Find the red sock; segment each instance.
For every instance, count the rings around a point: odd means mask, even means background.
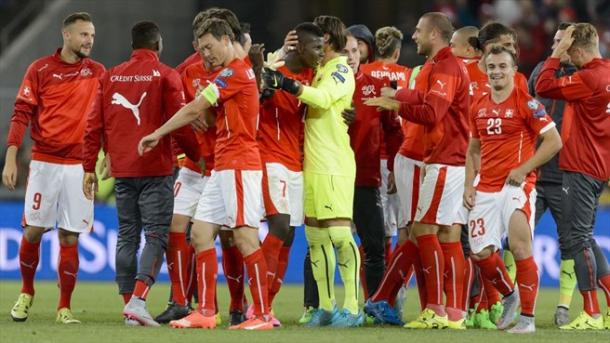
[[[288,262],[290,251],[290,247],[282,246],[279,257],[276,275],[274,280],[269,289],[269,296],[268,300],[271,307],[274,298],[279,291],[283,282],[283,280],[287,270]]]
[[[222,249],[223,254],[222,259],[222,264],[227,283],[230,293],[230,311],[238,310],[244,312],[243,304],[244,292],[244,260],[240,251],[236,246],[230,246],[232,247]]]
[[[500,293],[498,291],[494,286],[491,281],[490,281],[485,278],[484,277],[482,281],[483,283],[485,288],[485,292],[487,300],[490,305],[490,306],[495,304],[501,301]]]
[[[122,294],[121,295],[123,299],[125,305],[126,304],[129,302],[133,295],[132,293],[124,293]]]
[[[392,252],[392,243],[391,239],[388,239],[385,243],[385,266],[387,269],[389,265],[391,260]]]
[[[591,290],[587,291],[580,291],[582,296],[583,296],[583,303],[584,311],[591,316],[595,316],[600,314],[600,309],[599,304],[597,298],[597,294],[596,290]]]
[[[144,281],[140,280],[136,280],[135,286],[134,288],[133,295],[131,296],[139,298],[143,300],[146,300],[146,298],[150,289],[150,286],[145,283]]]
[[[267,270],[264,257],[261,249],[259,249],[244,258],[249,278],[249,285],[253,301],[255,317],[256,316],[268,315],[268,295],[267,280],[266,276]]]
[[[413,243],[414,251],[413,270],[415,273],[421,311],[425,309],[427,305],[427,289],[425,279],[425,275],[422,268],[421,261],[419,254],[419,248]]]
[[[474,278],[474,267],[472,259],[469,257],[465,259],[464,272],[464,278],[462,294],[462,301],[460,309],[463,311],[467,311],[469,306],[468,302],[470,298],[470,294]]]
[[[535,307],[538,291],[539,283],[538,268],[532,255],[531,257],[521,260],[516,260],[516,279],[518,284],[521,306],[521,314],[528,316],[534,316]]]
[[[608,274],[598,279],[598,284],[603,291],[605,295],[607,306],[610,307],[610,274]]]
[[[197,283],[199,298],[199,309],[204,316],[213,316],[216,312],[215,298],[216,292],[216,282],[218,269],[216,252],[215,247],[201,252],[197,254]]]
[[[465,259],[462,248],[461,242],[442,243],[440,244],[443,252],[445,266],[444,279],[444,289],[446,296],[446,306],[449,316],[449,320],[455,321],[461,319],[462,297],[464,282]]]
[[[514,285],[507,272],[506,267],[503,261],[499,256],[500,255],[494,253],[482,260],[476,261],[476,263],[480,269],[482,276],[490,281],[497,290],[505,296],[510,294],[514,289]]]
[[[36,271],[39,261],[40,242],[36,243],[31,243],[22,235],[21,244],[19,250],[20,269],[22,278],[22,286],[21,293],[25,293],[33,296],[35,294],[34,285],[34,280]]]
[[[417,240],[422,266],[427,287],[427,303],[426,307],[435,310],[437,315],[444,316],[443,305],[443,296],[444,282],[443,278],[444,266],[444,258],[437,234],[425,234],[417,237]]]
[[[78,244],[68,246],[60,245],[60,253],[58,266],[60,297],[58,305],[58,309],[65,308],[70,308],[71,297],[76,284],[79,265]]]
[[[186,239],[186,233],[169,232],[169,236],[167,254],[166,252],[168,270],[171,282],[172,294],[173,301],[177,304],[182,305],[187,305],[186,294],[186,290],[189,277],[188,276],[188,250],[189,250]]]
[[[489,310],[490,308],[488,299],[487,294],[487,289],[482,287],[480,295],[479,304],[477,308],[477,312],[479,313],[483,310]]]
[[[361,263],[359,272],[360,276],[360,279],[363,290],[364,299],[368,299],[369,296],[368,289],[366,282],[365,263],[364,263],[366,256],[364,249],[364,248],[361,244],[358,248],[358,250],[360,257]]]
[[[266,276],[268,285],[272,285],[276,275],[277,271],[280,251],[283,245],[283,241],[279,238],[269,232],[261,245],[261,249],[264,256],[268,271]]]
[[[191,302],[193,298],[196,288],[197,283],[196,256],[195,250],[192,245],[188,245],[187,254],[187,273],[186,294],[186,298],[187,302]]]
[[[413,242],[407,240],[401,245],[397,247],[394,251],[391,262],[388,268],[385,272],[382,280],[378,287],[376,293],[372,295],[371,300],[374,301],[387,301],[392,305],[394,304],[396,296],[400,288],[403,284],[408,271],[412,268],[414,256],[413,255],[417,253],[417,249]]]

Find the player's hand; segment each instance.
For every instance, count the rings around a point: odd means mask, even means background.
[[[260,94],[259,101],[261,103],[262,103],[273,96],[275,92],[275,89],[269,88],[263,88]]]
[[[158,144],[161,137],[160,137],[154,132],[146,136],[141,139],[138,145],[138,152],[141,157],[144,153],[145,153],[151,150]]]
[[[376,107],[381,111],[381,110],[385,110],[398,111],[400,108],[400,102],[394,99],[393,99],[381,96],[383,97],[378,97],[366,99],[364,102],[365,105]]]
[[[528,173],[518,168],[511,170],[506,180],[506,184],[508,184],[512,186],[520,187],[523,183],[527,174]]]
[[[201,170],[201,175],[204,176],[206,171],[206,163],[205,158],[200,158],[198,164]]]
[[[100,172],[100,176],[101,180],[105,180],[111,177],[112,177],[111,172],[111,162],[110,155],[106,154],[103,159],[101,168]]]
[[[466,186],[464,190],[463,199],[463,204],[468,210],[472,210],[475,204],[475,199],[476,191],[474,186]]]
[[[350,126],[352,125],[356,118],[356,113],[354,109],[352,108],[347,108],[342,111],[342,117],[346,125]]]
[[[395,95],[397,91],[396,89],[389,87],[382,87],[381,89],[381,93],[380,93],[382,97],[395,98]]]
[[[15,160],[11,160],[7,158],[3,169],[2,176],[2,182],[10,191],[14,191],[17,184],[17,178],[18,172],[17,163]]]
[[[572,25],[567,28],[566,29],[564,34],[562,38],[557,45],[553,51],[551,57],[558,58],[560,58],[563,54],[567,53],[568,50],[571,46],[574,40],[573,36],[572,38],[572,34],[574,31],[575,27]]]
[[[199,132],[203,132],[207,131],[208,127],[207,123],[205,121],[205,115],[203,114],[199,116],[192,122],[191,121],[191,125],[194,130]]]
[[[390,172],[388,176],[387,193],[388,194],[395,194],[397,191],[395,180],[395,177],[393,172]]]
[[[264,63],[264,50],[265,52],[264,44],[260,44],[256,43],[258,44],[253,44],[248,52],[248,56],[252,64],[253,69],[262,68]]]
[[[83,180],[83,190],[85,197],[89,200],[94,200],[95,193],[98,191],[98,181],[96,176],[95,173],[90,172],[86,172],[84,175]]]
[[[281,89],[285,78],[283,74],[275,70],[268,68],[264,68],[262,75],[262,77],[264,88]]]
[[[284,44],[282,48],[282,51],[286,54],[291,51],[295,50],[298,43],[298,36],[296,32],[297,31],[292,30],[290,31],[289,31],[285,37],[284,42]]]

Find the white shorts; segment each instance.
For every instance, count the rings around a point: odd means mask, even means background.
[[[461,166],[451,166],[439,164],[424,164],[424,175],[419,194],[416,215],[414,221],[426,224],[449,226],[455,222],[459,209],[463,203],[464,182],[465,174],[465,167]]]
[[[466,225],[468,222],[469,212],[470,212],[467,208],[462,205],[458,210],[454,224]],[[480,176],[481,175],[477,174],[473,183],[473,184],[476,188],[480,180]],[[462,203],[463,205],[463,201],[462,199]]]
[[[415,211],[419,196],[419,192],[421,181],[423,162],[409,158],[400,154],[396,154],[394,165],[394,173],[399,201],[398,218],[398,228],[404,228],[415,219]]]
[[[30,164],[30,168],[25,197],[24,218],[24,225],[47,228],[57,227],[71,232],[80,233],[90,232],[93,224],[93,201],[86,199],[82,188],[84,172],[82,164],[61,164],[32,160]]]
[[[523,211],[526,215],[533,235],[535,215],[536,191],[534,185],[526,183],[524,187],[517,187],[509,185],[505,185],[500,192],[489,193],[477,191],[475,197],[475,204],[469,215],[468,232],[469,242],[473,253],[478,253],[488,246],[495,246],[498,250],[502,245],[502,240],[508,233],[510,217],[517,210]]]
[[[173,213],[190,217],[193,217],[195,213],[204,188],[210,177],[201,175],[201,174],[183,166],[180,170],[177,178],[174,184],[174,208]]]
[[[263,199],[266,216],[278,214],[290,214],[290,226],[301,226],[304,221],[304,217],[303,210],[304,206],[303,191],[303,172],[295,172],[290,170],[280,163],[266,163],[263,175]]]
[[[382,205],[384,220],[384,225],[385,237],[391,237],[396,236],[397,232],[398,224],[399,199],[397,193],[389,194],[387,193],[388,183],[388,179],[390,172],[387,167],[387,160],[383,158],[380,162],[381,184],[379,191]]]
[[[222,170],[220,171],[213,171],[211,177],[206,183],[198,204],[194,219],[197,220],[220,225],[224,225],[230,228],[234,228],[243,226],[258,227],[263,216],[262,209],[262,193],[261,191],[262,171],[258,170]]]

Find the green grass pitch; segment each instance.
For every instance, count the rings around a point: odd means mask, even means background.
[[[473,343],[482,342],[498,343],[503,342],[567,342],[578,343],[601,342],[610,343],[610,331],[588,332],[563,332],[553,327],[552,318],[558,291],[553,289],[542,289],[537,302],[537,332],[533,335],[517,336],[506,333],[477,330],[456,331],[452,330],[416,331],[395,327],[376,327],[370,326],[354,329],[332,329],[328,328],[308,329],[299,326],[297,321],[302,312],[302,287],[298,285],[288,285],[283,287],[274,304],[274,311],[283,324],[282,328],[266,332],[239,332],[227,330],[228,291],[224,284],[219,285],[219,303],[224,324],[214,330],[132,327],[125,327],[121,316],[122,300],[116,293],[117,289],[114,283],[97,283],[81,282],[77,284],[72,303],[75,316],[82,321],[82,325],[64,326],[55,323],[55,311],[58,295],[57,285],[52,282],[36,282],[37,291],[29,319],[23,323],[14,323],[8,313],[19,292],[21,283],[1,280],[0,288],[0,343],[51,342],[105,343],[124,342],[236,342],[245,343],[268,342],[338,342],[342,343],[365,342],[441,342],[446,343],[469,342]],[[154,286],[149,295],[148,308],[154,316],[165,308],[169,286],[165,282]],[[411,289],[408,294],[405,315],[407,321],[417,316],[418,300],[416,292]],[[580,295],[575,294],[571,316],[575,317],[581,309]],[[341,288],[337,286],[338,300],[342,300]],[[606,305],[600,294],[599,303]]]

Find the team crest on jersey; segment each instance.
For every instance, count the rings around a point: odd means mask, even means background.
[[[348,69],[345,65],[339,64],[337,64],[336,67],[339,72],[344,73],[348,73]]]
[[[82,77],[86,77],[92,75],[92,71],[88,68],[87,67],[83,68],[80,72],[80,76]]]
[[[373,85],[366,85],[364,86],[363,86],[361,90],[362,90],[362,94],[365,96],[370,96],[371,94],[375,94],[375,86]]]
[[[198,77],[197,79],[193,79],[192,82],[192,86],[194,89],[198,89],[201,83],[201,81]]]
[[[486,108],[483,108],[479,109],[478,114],[477,112],[477,117],[484,117],[486,114]]]
[[[536,110],[538,108],[539,102],[535,99],[531,99],[531,100],[527,102],[527,106],[532,110]]]
[[[504,117],[507,118],[512,118],[514,113],[513,109],[507,109],[505,112]]]
[[[534,99],[533,99],[529,101],[528,101],[527,105],[530,110],[532,110],[532,115],[533,113],[534,118],[541,118],[545,117],[547,113],[546,112],[544,107],[538,100]]]
[[[214,81],[215,84],[220,88],[225,88],[227,87],[227,83],[226,82],[223,78],[217,77]]]
[[[24,96],[29,98],[31,94],[31,90],[29,86],[25,86],[23,90],[23,94]]]

